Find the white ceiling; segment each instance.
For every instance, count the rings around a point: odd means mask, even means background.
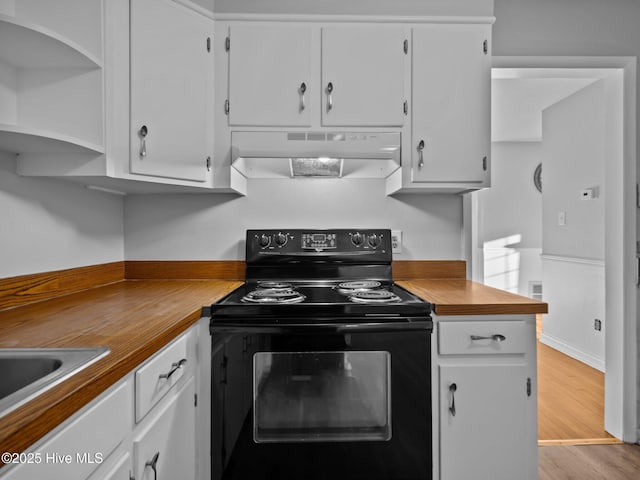
[[[544,75],[520,74],[512,69],[492,69],[492,115],[491,122],[493,142],[519,141],[538,142],[542,140],[542,111],[548,107],[575,93],[598,79],[593,77],[581,78],[550,78]]]

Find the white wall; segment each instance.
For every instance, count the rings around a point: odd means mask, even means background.
[[[590,85],[543,111],[544,194],[543,199],[543,280],[544,298],[549,304],[549,314],[545,317],[541,341],[604,372],[604,331],[594,331],[594,319],[600,319],[606,328],[604,250],[605,236],[604,219],[605,191],[604,187],[605,171],[605,99],[602,81]],[[592,200],[582,200],[580,193],[583,188],[595,188],[599,196]],[[558,223],[558,212],[566,212],[566,225],[562,226]]]
[[[2,227],[0,237],[0,278],[124,260],[123,221],[123,201],[121,197],[88,190],[78,185],[46,179],[18,177],[15,173],[15,156],[0,151],[0,217]]]
[[[544,254],[604,260],[604,207],[606,194],[604,186],[605,148],[605,110],[603,85],[600,81],[583,89],[543,111],[543,146],[544,166],[543,170],[544,184],[543,207],[543,248]],[[582,189],[594,188],[599,195],[594,200],[582,200],[581,195]],[[558,215],[565,212],[566,225],[559,225]]]
[[[492,188],[477,192],[478,218],[478,257],[483,264],[484,280],[485,284],[528,296],[529,282],[542,282],[542,265],[540,256],[542,249],[542,197],[535,187],[533,181],[533,174],[538,164],[542,162],[541,144],[537,142],[501,142],[492,144]]]
[[[605,333],[606,329],[604,296],[605,286],[605,273],[604,262],[584,262],[565,257],[549,257],[543,259],[543,298],[549,305],[549,313],[544,317],[543,330],[540,336],[540,342],[550,346],[601,371],[605,372]],[[595,319],[602,320],[602,330],[597,332],[594,328]]]
[[[250,180],[249,196],[213,195],[130,196],[125,200],[125,250],[127,259],[144,260],[175,260],[244,259],[244,244],[245,230],[251,228],[389,228],[403,230],[404,253],[393,257],[397,259],[461,259],[461,197],[440,195],[399,195],[392,197],[384,196],[384,180],[312,179]]]

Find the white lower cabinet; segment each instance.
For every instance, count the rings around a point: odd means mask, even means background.
[[[486,364],[439,366],[440,388],[440,407],[441,479],[472,479],[483,478],[495,480],[511,480],[523,477],[523,467],[526,463],[525,435],[526,431],[526,395],[525,391],[526,367],[521,364],[493,365]]]
[[[195,480],[196,476],[195,439],[195,409],[194,404],[195,382],[192,377],[176,396],[168,401],[166,405],[158,412],[152,422],[133,441],[134,457],[134,476],[136,480],[176,479],[187,480]]]
[[[34,461],[5,466],[0,469],[0,480],[157,480],[161,479],[204,480],[209,475],[205,468],[209,454],[207,429],[202,429],[199,425],[210,422],[207,393],[208,380],[199,378],[201,371],[208,376],[210,368],[199,369],[198,352],[209,342],[208,319],[204,319],[154,355],[79,412],[24,452],[23,457]],[[202,352],[204,362],[209,361],[208,353]],[[144,412],[136,418],[134,411]]]
[[[43,479],[54,480],[85,479],[89,477],[126,437],[133,423],[132,402],[132,385],[130,379],[125,379],[116,385],[47,437],[25,452],[21,458],[15,460],[20,463],[5,466],[0,472],[0,477],[4,480],[38,480]]]
[[[434,429],[437,433],[437,462],[440,480],[470,480],[480,479],[503,480],[537,480],[537,412],[535,329],[535,317],[531,316],[438,317],[436,324],[437,353],[434,357],[438,367],[434,372],[434,387],[437,394],[434,404]]]

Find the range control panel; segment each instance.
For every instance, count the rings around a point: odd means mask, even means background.
[[[383,262],[391,259],[391,232],[387,229],[340,229],[324,230],[302,229],[278,229],[276,230],[247,230],[246,245],[247,262],[260,259],[259,261],[271,256],[290,257],[291,261],[304,261],[305,256],[316,262],[319,256],[326,257],[328,261],[334,260],[339,261],[348,257],[356,263]],[[355,260],[356,257],[363,257],[362,260]]]
[[[337,249],[337,237],[336,233],[302,233],[301,238],[301,247],[303,250],[316,249]]]

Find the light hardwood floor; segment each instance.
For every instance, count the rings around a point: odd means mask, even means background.
[[[538,342],[538,415],[539,439],[541,445],[562,444],[617,443],[619,441],[604,431],[604,374],[556,350]]]
[[[619,445],[560,446],[539,447],[539,480],[638,480],[640,476],[640,445],[623,444]]]

